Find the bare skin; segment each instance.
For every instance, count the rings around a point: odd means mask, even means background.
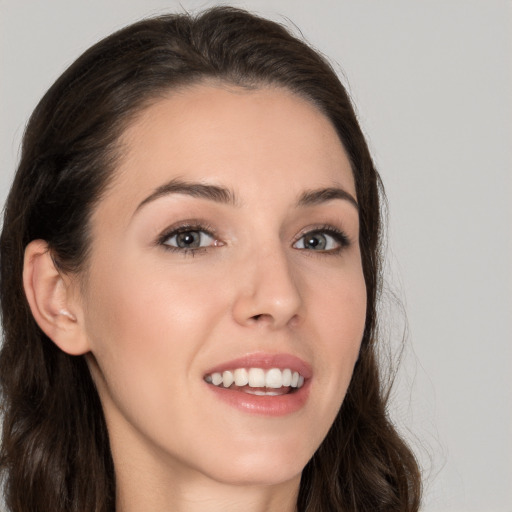
[[[295,511],[302,469],[323,440],[343,401],[358,354],[365,321],[366,293],[358,242],[359,222],[354,182],[348,158],[330,122],[310,103],[283,89],[245,90],[226,86],[202,84],[171,93],[139,115],[123,136],[123,154],[112,186],[92,215],[92,245],[85,290],[76,279],[50,280],[53,292],[38,293],[38,277],[52,271],[41,244],[33,243],[27,251],[26,293],[41,326],[64,351],[86,354],[106,415],[117,479],[117,512]],[[205,379],[210,369],[237,358],[256,354],[286,354],[302,360],[311,370],[307,398],[300,407],[285,413],[257,413],[225,402]],[[66,329],[45,325],[44,298],[54,311],[66,311],[70,314],[58,320]],[[197,245],[180,246],[180,239],[190,242],[192,234]]]

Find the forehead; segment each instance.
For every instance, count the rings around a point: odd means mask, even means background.
[[[273,88],[248,89],[231,86],[217,86],[201,84],[172,91],[169,96],[160,99],[142,111],[126,130],[121,139],[122,154],[109,195],[122,197],[123,204],[135,203],[155,188],[174,178],[226,186],[248,196],[263,191],[270,197],[273,190],[284,188],[291,194],[299,195],[302,190],[310,188],[340,186],[355,196],[355,188],[350,164],[342,145],[329,119],[310,102],[285,89]]]

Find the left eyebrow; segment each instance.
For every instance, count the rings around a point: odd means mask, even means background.
[[[306,191],[302,193],[296,205],[300,207],[314,206],[336,199],[346,200],[355,207],[358,212],[359,210],[359,206],[355,198],[349,193],[343,189],[338,187],[327,187],[329,188],[324,188]]]

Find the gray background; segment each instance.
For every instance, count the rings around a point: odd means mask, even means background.
[[[512,512],[512,293],[512,206],[512,104],[509,94],[512,90],[512,2],[502,0],[360,1],[338,0],[249,0],[231,2],[284,22],[290,17],[311,44],[331,58],[351,93],[387,190],[389,201],[389,238],[386,300],[383,307],[386,328],[383,336],[397,347],[406,330],[407,342],[392,405],[393,417],[412,443],[424,468],[426,486],[424,511]],[[0,0],[0,205],[4,202],[18,155],[19,143],[27,118],[46,89],[82,51],[108,33],[142,17],[171,10],[195,10],[218,2],[143,0],[44,0]],[[407,315],[407,322],[395,302],[393,293],[402,299]]]

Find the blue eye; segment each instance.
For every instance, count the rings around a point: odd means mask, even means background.
[[[215,241],[214,237],[209,233],[204,230],[196,228],[190,229],[179,229],[165,236],[162,240],[162,244],[176,250],[189,250],[198,249],[214,245]]]
[[[332,252],[347,246],[350,244],[345,234],[336,230],[330,228],[328,229],[321,229],[308,232],[301,236],[297,242],[292,246],[297,249],[305,249],[320,252]]]

